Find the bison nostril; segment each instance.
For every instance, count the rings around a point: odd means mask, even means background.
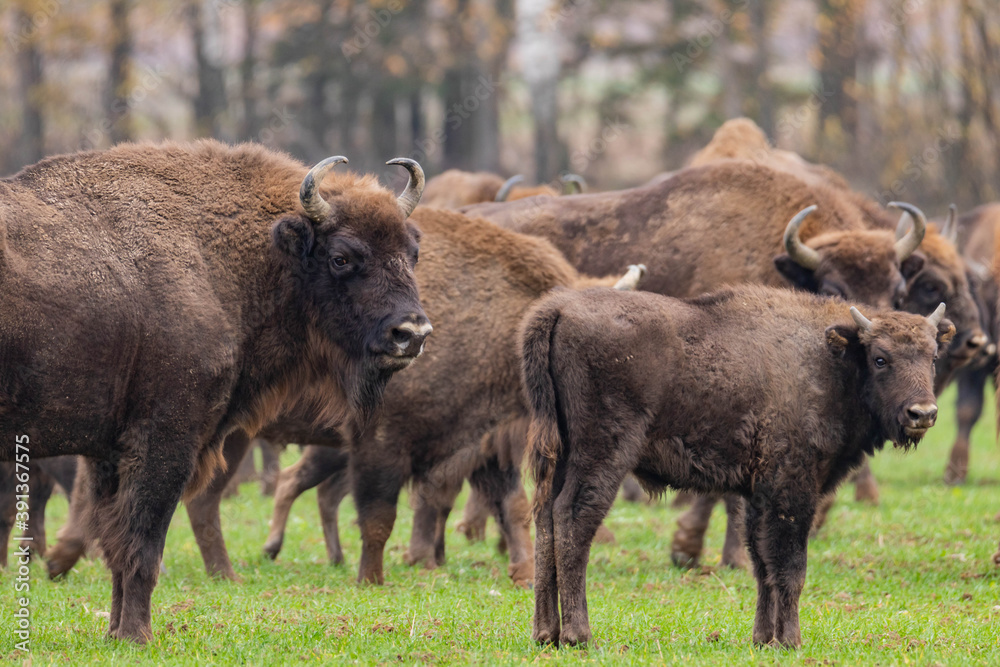
[[[937,405],[931,405],[917,404],[909,407],[906,412],[908,416],[915,422],[921,423],[932,422],[936,419],[937,411]]]
[[[966,343],[967,346],[972,349],[979,349],[987,344],[988,340],[987,336],[983,332],[978,332],[970,337]]]
[[[404,346],[409,343],[413,336],[412,332],[406,329],[396,328],[391,331],[393,342],[401,346]]]

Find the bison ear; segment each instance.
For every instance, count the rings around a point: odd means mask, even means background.
[[[848,347],[853,343],[858,342],[858,328],[846,325],[832,325],[826,329],[825,333],[827,346],[833,355],[837,357],[843,358]]]
[[[819,291],[819,284],[813,270],[804,267],[796,262],[787,254],[780,254],[774,258],[774,264],[778,271],[788,280],[794,285],[804,290],[815,293]]]
[[[938,324],[937,331],[937,341],[940,346],[945,346],[950,343],[956,333],[956,329],[952,322],[949,319],[945,318]]]
[[[918,273],[923,268],[925,261],[924,256],[918,252],[914,252],[901,263],[900,271],[904,279],[908,281]]]
[[[311,253],[315,240],[315,234],[312,222],[302,215],[286,215],[279,219],[272,228],[272,237],[274,245],[280,252],[293,259],[304,259]]]

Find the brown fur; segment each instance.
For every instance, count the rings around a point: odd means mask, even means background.
[[[29,435],[32,458],[66,454],[85,454],[94,535],[103,546],[112,575],[111,636],[145,642],[151,635],[150,603],[168,522],[185,487],[189,497],[204,487],[223,464],[222,442],[230,431],[255,428],[307,387],[318,388],[353,416],[371,413],[389,376],[409,361],[390,353],[396,323],[424,321],[412,272],[419,234],[404,221],[395,195],[377,185],[373,177],[333,172],[321,190],[334,210],[326,219],[310,220],[303,212],[298,192],[308,169],[288,157],[251,144],[232,147],[210,140],[191,144],[129,145],[47,159],[0,183],[0,225],[6,232],[0,275],[0,417],[0,461],[13,459],[15,434]],[[352,258],[334,271],[333,257]],[[352,273],[365,261],[365,273]]]
[[[756,286],[743,286],[684,301],[641,292],[625,293],[601,289],[553,294],[536,306],[524,320],[522,342],[524,384],[532,416],[528,460],[536,478],[536,604],[533,638],[540,642],[583,643],[590,639],[584,584],[589,545],[629,471],[651,492],[670,486],[705,492],[732,492],[748,498],[746,535],[759,588],[753,642],[799,645],[798,600],[804,582],[807,538],[816,506],[863,458],[891,440],[904,449],[916,444],[935,418],[929,410],[917,417],[914,410],[933,406],[932,378],[934,357],[955,331],[946,319],[936,327],[918,315],[868,308],[872,330],[858,329],[844,302]]]

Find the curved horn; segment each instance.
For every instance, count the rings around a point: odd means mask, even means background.
[[[498,202],[502,202],[506,201],[513,187],[524,180],[524,176],[519,174],[506,180],[496,194],[494,201]]]
[[[990,275],[990,270],[986,265],[976,260],[969,258],[965,258],[965,262],[969,270],[980,280],[984,281],[989,279]]]
[[[815,204],[804,209],[794,216],[788,224],[784,233],[783,242],[786,251],[792,260],[807,269],[814,270],[820,265],[820,256],[815,250],[803,244],[799,238],[799,229],[804,219],[818,208]]]
[[[897,241],[903,238],[910,229],[911,228],[913,219],[908,212],[904,211],[901,215],[897,224],[895,235]]]
[[[927,318],[929,323],[936,328],[940,323],[944,317],[946,306],[944,302],[941,302],[935,310]]]
[[[348,159],[343,156],[333,156],[323,160],[314,166],[307,174],[300,187],[300,202],[309,218],[317,222],[324,220],[333,213],[333,208],[322,197],[319,193],[318,188],[326,174],[336,165],[342,163],[348,163]]]
[[[948,217],[941,230],[941,235],[945,237],[950,243],[955,244],[957,243],[958,228],[957,227],[957,207],[954,203],[949,206]]]
[[[564,187],[564,192],[567,194],[572,194],[572,190],[576,188],[576,194],[581,194],[586,191],[587,185],[583,177],[577,174],[571,173],[567,173],[559,177]]]
[[[639,283],[647,272],[646,266],[642,264],[630,265],[626,274],[614,285],[613,289],[627,291],[633,291],[637,289]]]
[[[397,199],[400,211],[404,219],[408,218],[420,201],[425,183],[425,175],[420,165],[415,160],[399,157],[388,161],[386,165],[398,165],[404,167],[409,173],[409,180],[403,192]]]
[[[903,202],[890,202],[888,206],[894,208],[900,209],[910,214],[914,221],[914,226],[912,230],[902,238],[898,239],[895,244],[896,257],[898,261],[903,261],[913,253],[919,246],[925,235],[927,222],[926,217],[920,209],[910,204]]]
[[[854,321],[862,331],[869,332],[873,328],[873,323],[857,310],[853,305],[850,309],[850,313]]]

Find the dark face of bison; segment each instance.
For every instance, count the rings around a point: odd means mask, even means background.
[[[804,244],[798,237],[798,231],[804,219],[817,208],[811,205],[799,213],[789,222],[784,235],[785,254],[777,256],[774,261],[777,269],[788,280],[802,289],[815,293],[838,297],[882,308],[898,308],[906,295],[905,273],[918,271],[924,258],[913,253],[924,236],[925,225],[914,229],[902,239],[895,239],[890,231],[832,231],[815,236]]]
[[[300,196],[306,215],[284,216],[273,228],[274,243],[291,278],[298,303],[316,330],[362,367],[365,374],[388,375],[409,365],[423,350],[424,340],[433,330],[420,304],[414,272],[418,254],[419,232],[413,224],[405,221],[419,200],[425,179],[419,165],[411,160],[396,159],[389,164],[401,164],[410,171],[410,182],[398,200],[387,197],[381,189],[369,186],[350,189],[324,200],[317,187],[332,166],[347,159],[329,158],[315,167],[303,181]]]
[[[863,397],[883,434],[898,446],[907,447],[915,445],[935,422],[937,411],[934,390],[934,365],[939,349],[945,348],[955,334],[954,326],[944,316],[945,307],[942,303],[931,315],[925,318],[903,313],[882,316],[870,321],[855,308],[850,308],[855,325],[833,325],[826,330],[827,344],[831,351],[856,368],[863,386]]]

